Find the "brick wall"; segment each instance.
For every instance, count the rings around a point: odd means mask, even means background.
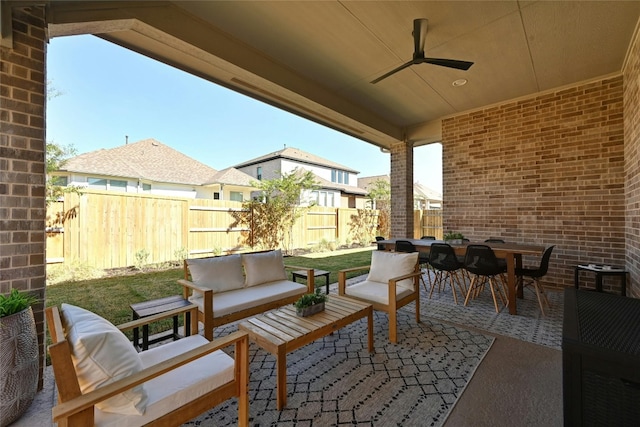
[[[414,237],[413,222],[413,145],[405,142],[391,144],[390,174],[391,192],[391,237],[397,238],[406,237]]]
[[[44,164],[45,140],[45,55],[44,7],[17,7],[12,9],[13,47],[0,47],[0,249],[0,293],[7,294],[11,288],[32,291],[44,302],[45,294],[45,168]],[[44,326],[43,303],[34,308],[41,358],[39,390],[42,386],[42,371],[44,359]]]
[[[483,240],[491,236],[502,236],[505,240],[556,246],[553,252],[547,280],[558,285],[573,285],[573,266],[582,262],[625,264],[625,231],[623,101],[623,77],[617,76],[457,116],[443,121],[443,167],[444,231],[459,231],[472,240]],[[532,263],[539,261],[524,259]]]
[[[625,190],[626,210],[625,236],[626,240],[626,265],[631,275],[633,284],[632,295],[640,298],[640,167],[640,33],[637,33],[631,48],[624,71],[624,125],[625,145],[624,149],[626,186]]]

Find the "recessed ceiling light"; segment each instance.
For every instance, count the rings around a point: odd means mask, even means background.
[[[457,87],[465,85],[468,81],[465,79],[460,79],[453,81],[452,85],[455,87]]]

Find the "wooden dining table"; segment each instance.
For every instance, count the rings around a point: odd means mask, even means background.
[[[467,246],[471,244],[482,244],[490,247],[498,258],[505,259],[507,266],[508,307],[510,314],[517,314],[517,297],[522,298],[523,294],[522,287],[516,289],[516,279],[515,270],[522,267],[522,255],[532,255],[541,256],[546,248],[541,245],[505,242],[506,243],[482,242],[464,242],[460,244],[454,244],[440,240],[430,240],[407,238],[392,238],[374,242],[380,245],[384,245],[385,250],[394,251],[396,241],[401,240],[411,242],[419,252],[428,254],[432,243],[449,243],[454,249],[456,255],[465,256]]]

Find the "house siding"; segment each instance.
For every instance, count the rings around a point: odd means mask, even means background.
[[[623,125],[623,76],[617,76],[555,91],[457,116],[443,121],[444,231],[459,231],[472,240],[483,240],[490,236],[500,236],[506,240],[555,246],[547,280],[558,285],[573,285],[574,266],[581,263],[625,264],[625,161]]]

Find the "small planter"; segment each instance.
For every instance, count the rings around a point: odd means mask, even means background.
[[[320,312],[324,310],[325,308],[325,304],[326,303],[323,302],[312,305],[296,309],[296,314],[301,317],[306,317]]]
[[[462,239],[450,239],[445,241],[447,244],[454,245],[460,245],[464,242],[463,241]]]

